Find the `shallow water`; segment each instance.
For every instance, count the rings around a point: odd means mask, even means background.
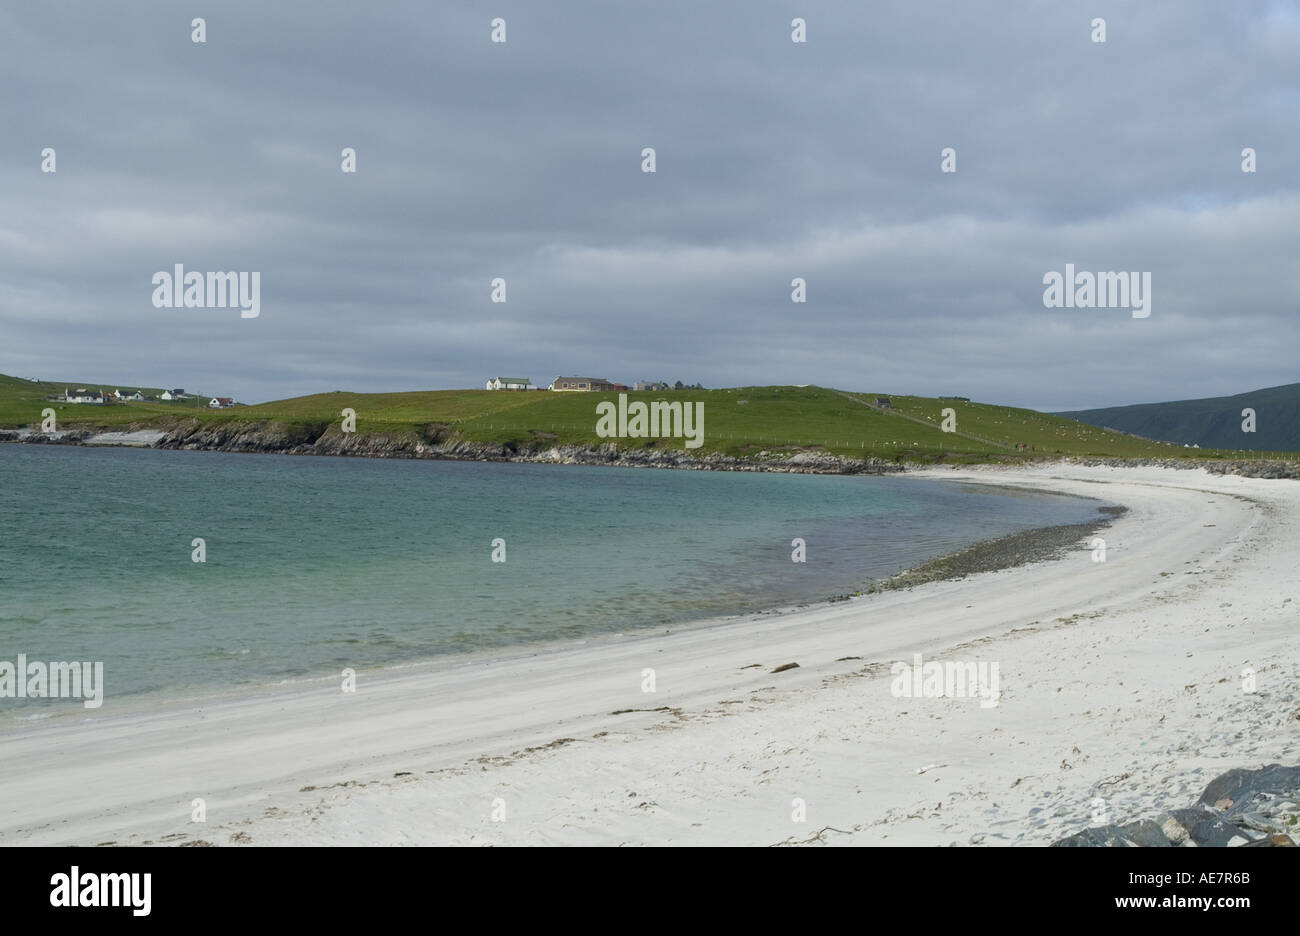
[[[0,444],[0,660],[104,661],[108,698],[147,692],[175,693],[325,676],[461,651],[616,632],[808,602],[859,590],[871,581],[977,541],[1031,528],[1092,520],[1100,501],[904,477],[852,477],[257,455]],[[4,716],[28,717],[68,700],[0,700]],[[806,563],[791,562],[794,538],[806,541]],[[193,562],[194,538],[205,540],[206,562]],[[493,562],[495,539],[504,540],[505,562]]]

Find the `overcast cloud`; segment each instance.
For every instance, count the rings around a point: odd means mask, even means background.
[[[365,391],[473,387],[498,374],[546,383],[559,374],[729,384],[814,383],[864,391],[961,395],[1052,410],[1228,394],[1300,380],[1300,6],[1292,2],[754,2],[233,3],[20,4],[0,12],[4,131],[0,149],[0,372],[44,379],[114,380],[231,395],[248,402],[334,389]],[[1135,320],[1126,309],[1044,309],[1042,276],[1071,262],[1080,270],[1151,271],[1151,317]],[[261,316],[243,320],[236,309],[154,309],[151,276],[178,263],[193,271],[261,271]],[[792,277],[807,278],[808,303],[790,302]],[[507,43],[489,42],[491,18],[506,18]],[[808,43],[791,43],[791,18],[807,19]],[[490,302],[490,280],[505,277],[509,302]],[[957,172],[940,173],[941,148],[957,149]],[[340,172],[342,148],[356,148],[358,172]],[[191,42],[192,17],[206,18],[207,43]],[[41,173],[42,148],[57,150],[57,173]],[[1241,172],[1242,148],[1257,150],[1258,172]],[[640,171],[644,146],[656,148],[657,173]],[[1090,41],[1092,18],[1106,18],[1107,42]]]

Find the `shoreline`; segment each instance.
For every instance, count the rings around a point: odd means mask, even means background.
[[[704,844],[1045,844],[1089,825],[1093,799],[1104,797],[1116,821],[1184,803],[1221,770],[1300,758],[1298,588],[1291,573],[1300,550],[1300,489],[1272,482],[1195,472],[1056,466],[930,470],[921,474],[1097,496],[1129,508],[1108,530],[1109,559],[1097,564],[1077,548],[1061,558],[703,627],[424,672],[387,673],[362,682],[353,696],[323,687],[209,706],[92,720],[6,736],[12,753],[0,766],[0,828],[7,843],[422,844]],[[1003,672],[1001,703],[987,709],[970,699],[906,699],[890,695],[890,664],[916,655],[1000,661]],[[1242,693],[1238,673],[1247,662],[1258,670],[1259,692]],[[207,798],[207,824],[189,823],[193,797]],[[808,823],[791,823],[792,796],[807,800]],[[509,806],[508,822],[490,818],[497,799]],[[655,693],[642,691],[647,667],[657,672]]]
[[[170,451],[204,451],[249,454],[580,465],[584,466],[785,473],[881,475],[944,468],[956,470],[985,466],[1013,468],[1058,464],[1092,467],[1155,467],[1259,478],[1300,480],[1300,460],[1258,459],[1210,459],[1187,456],[1168,458],[1052,455],[991,457],[983,462],[963,453],[955,463],[945,458],[930,462],[849,457],[827,453],[818,446],[778,446],[744,458],[716,453],[692,455],[683,450],[621,449],[614,443],[591,446],[566,445],[520,449],[511,444],[497,445],[456,440],[425,442],[406,437],[325,435],[311,440],[269,431],[255,424],[243,427],[214,427],[206,434],[142,428],[61,430],[51,436],[28,428],[0,428],[0,443],[86,447],[117,447]]]
[[[1070,549],[1096,533],[1106,529],[1128,511],[1121,505],[1105,505],[1098,508],[1100,516],[1089,522],[1037,528],[986,540],[935,558],[872,585],[868,593],[900,588],[909,588],[935,581],[958,580],[974,574],[999,571],[1060,558]]]
[[[890,474],[908,471],[908,464],[874,458],[857,459],[827,454],[811,446],[783,456],[764,451],[749,459],[717,454],[691,455],[684,450],[622,449],[612,442],[593,447],[566,445],[520,450],[508,445],[494,445],[456,440],[444,443],[424,443],[413,439],[364,436],[359,439],[329,436],[310,442],[261,432],[221,433],[194,441],[195,435],[174,437],[158,430],[64,430],[48,435],[28,429],[0,429],[0,443],[81,447],[121,447],[168,451],[193,451],[292,456],[377,458],[383,459],[580,465],[584,466],[826,474]],[[122,441],[121,437],[137,436],[137,441]]]

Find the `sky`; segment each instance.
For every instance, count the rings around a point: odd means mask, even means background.
[[[179,388],[254,402],[328,390],[383,391],[477,387],[498,374],[545,384],[561,374],[723,386],[809,383],[867,392],[950,396],[1054,410],[1223,395],[1300,381],[1300,2],[1096,1],[677,2],[307,3],[46,3],[0,9],[0,374]],[[258,272],[261,294],[257,318],[230,308],[156,308],[153,275],[179,264],[187,271]],[[1135,319],[1128,308],[1046,308],[1044,276],[1074,269],[1151,273],[1150,316]],[[342,172],[344,147],[356,151],[356,172]],[[1242,172],[1244,148],[1256,150],[1256,172]],[[794,278],[806,281],[806,302],[792,302]],[[791,41],[795,17],[806,22],[806,42]],[[193,17],[204,17],[205,42],[193,42]],[[492,42],[493,19],[505,20],[505,42]],[[941,151],[951,147],[956,171],[942,172]],[[643,172],[644,148],[654,148],[655,172]],[[507,301],[494,303],[492,281],[500,277]]]

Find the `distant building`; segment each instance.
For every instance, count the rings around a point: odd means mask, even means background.
[[[612,382],[602,378],[576,377],[557,377],[550,385],[548,389],[554,391],[577,392],[612,391],[616,388]]]
[[[85,388],[78,388],[74,390],[65,389],[65,400],[70,403],[103,404],[105,400],[104,394],[100,391],[92,391]]]
[[[486,385],[486,389],[491,390],[527,390],[531,389],[531,380],[527,378],[499,377],[498,376],[487,381]]]
[[[660,381],[636,381],[633,389],[639,391],[659,391],[673,389],[668,383]]]
[[[160,396],[160,400],[169,401],[182,399],[185,395],[185,391],[182,389],[170,389],[168,390],[164,390]]]
[[[143,401],[147,398],[138,390],[134,391],[128,391],[124,392],[120,390],[115,391],[114,395],[118,400]]]
[[[212,398],[208,404],[209,408],[229,408],[233,406],[234,402],[232,398]]]
[[[874,401],[873,405],[883,409],[892,409],[892,404],[890,398],[886,397],[877,397]]]

